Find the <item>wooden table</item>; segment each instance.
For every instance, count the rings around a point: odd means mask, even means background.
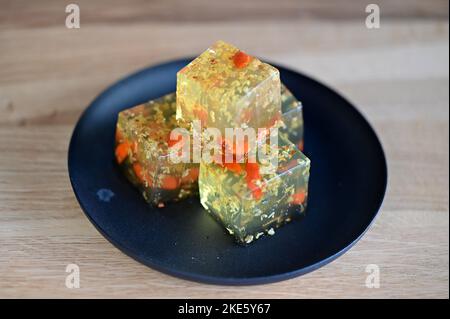
[[[447,1],[413,2],[402,7],[401,1],[379,1],[382,10],[381,29],[366,29],[363,1],[349,1],[342,9],[329,0],[320,6],[313,0],[298,5],[293,1],[263,1],[260,8],[255,1],[239,6],[240,1],[214,7],[200,0],[187,5],[178,0],[173,8],[164,2],[143,3],[135,0],[125,6],[115,2],[77,1],[81,9],[81,29],[65,28],[65,3],[54,1],[25,2],[0,0],[0,221],[0,297],[255,297],[278,298],[321,297],[449,297],[449,37]],[[333,263],[305,276],[265,286],[227,287],[200,284],[171,277],[143,266],[117,250],[94,229],[82,212],[72,192],[67,171],[67,149],[72,130],[81,112],[103,89],[123,76],[146,66],[200,52],[217,39],[224,39],[262,57],[308,74],[332,86],[355,104],[375,128],[386,152],[389,170],[388,190],[381,212],[372,228],[354,248]],[[65,288],[65,266],[70,263],[79,264],[81,271],[81,289]],[[380,267],[381,287],[369,289],[365,285],[367,264],[376,264]]]

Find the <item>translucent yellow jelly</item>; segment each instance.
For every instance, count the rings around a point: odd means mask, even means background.
[[[120,112],[117,126],[116,143],[116,150],[119,160],[122,155],[121,165],[128,179],[141,190],[146,200],[154,204],[159,204],[174,199],[181,199],[197,193],[198,189],[197,185],[199,165],[195,163],[187,164],[174,164],[169,162],[168,149],[168,137],[172,129],[176,127],[190,127],[175,119],[176,103],[176,96],[174,92],[156,100]],[[283,113],[282,117],[283,123],[279,131],[281,136],[289,139],[296,144],[302,140],[303,134],[303,121],[300,103],[285,86],[281,84],[281,96]],[[157,173],[162,171],[170,172],[169,177],[164,178],[164,174]],[[154,187],[153,179],[157,182]]]
[[[225,128],[251,127],[256,129],[270,127],[279,122],[281,114],[281,92],[279,70],[241,51],[235,47],[222,41],[218,41],[188,65],[177,73],[177,110],[176,117],[185,121],[201,120],[204,126],[219,128],[223,134]]]
[[[310,160],[304,155],[291,142],[280,139],[280,144],[278,150],[278,164],[276,172],[269,174],[261,174],[261,163],[224,165],[200,163],[199,187],[201,203],[210,213],[218,219],[230,233],[234,235],[238,243],[249,243],[266,233],[272,236],[276,228],[289,221],[295,216],[303,213],[307,203]]]
[[[303,143],[304,135],[303,108],[302,105],[283,84],[281,87],[282,111],[282,123],[279,130],[279,133],[281,137],[289,140],[293,143],[302,151],[304,147],[304,141]]]
[[[150,203],[161,206],[165,202],[184,198],[197,192],[198,165],[181,163],[175,164],[170,160],[170,132],[175,128],[183,125],[176,121],[175,115],[176,111],[176,99],[175,94],[170,94],[155,100],[123,111],[119,114],[116,132],[116,144],[115,153],[117,162],[121,166],[127,177],[142,193],[145,199]]]

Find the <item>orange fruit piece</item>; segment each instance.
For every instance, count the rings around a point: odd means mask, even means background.
[[[251,60],[251,56],[242,51],[238,51],[233,57],[233,62],[236,68],[244,68],[249,64]]]
[[[147,174],[144,171],[142,167],[139,163],[133,163],[133,169],[134,173],[141,183],[147,182],[148,186],[151,186],[151,181]]]
[[[145,183],[147,187],[151,187],[152,185],[152,181],[150,177],[148,176],[147,172],[144,171],[142,167],[139,163],[133,163],[133,169],[134,173],[139,180],[141,181],[139,182]]]
[[[127,142],[123,142],[116,147],[115,154],[116,159],[119,164],[121,164],[127,157],[129,153],[130,148],[130,144]]]
[[[257,180],[261,179],[261,177],[259,171],[259,164],[257,163],[247,163],[246,166],[246,171],[247,175],[246,177],[247,181]]]
[[[253,198],[257,200],[261,198],[262,194],[262,189],[253,182],[255,181],[250,181],[246,183],[248,184],[247,185],[250,190],[251,190]]]
[[[184,183],[194,182],[198,180],[199,173],[199,169],[198,167],[194,167],[190,169],[187,175],[188,176],[183,177],[181,182]]]
[[[178,143],[182,140],[182,136],[179,136],[178,139],[175,140],[170,138],[170,134],[169,133],[168,142],[168,146],[169,148],[172,147]]]
[[[234,163],[235,162],[231,163],[223,163],[223,166],[229,170],[235,173],[240,174],[242,171],[242,166],[238,163]]]
[[[259,164],[257,163],[247,163],[246,166],[246,173],[247,173],[246,177],[247,187],[251,190],[253,198],[257,200],[260,199],[263,193],[262,189],[254,182],[260,180],[261,178],[259,171]]]
[[[299,191],[293,195],[292,203],[296,205],[298,205],[303,204],[306,198],[306,196],[305,191]]]
[[[161,184],[161,188],[162,188],[166,190],[172,190],[177,189],[179,185],[179,180],[172,176],[166,176],[162,178]]]

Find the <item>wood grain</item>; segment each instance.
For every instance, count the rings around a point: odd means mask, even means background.
[[[135,5],[124,7],[117,4],[102,10],[102,1],[91,5],[81,0],[82,26],[78,31],[64,28],[65,9],[51,1],[35,2],[1,1],[0,17],[0,164],[0,297],[174,297],[295,298],[328,297],[449,298],[449,119],[448,1],[435,1],[425,10],[420,1],[412,1],[414,9],[407,14],[387,8],[391,13],[378,30],[365,29],[364,14],[344,18],[333,10],[318,9],[309,1],[304,2],[313,18],[287,13],[294,5],[293,1],[283,1],[280,11],[269,17],[273,4],[266,2],[251,15],[247,6],[240,10],[218,6],[201,15],[192,6],[180,20],[165,9],[163,2],[142,3],[144,10]],[[382,142],[388,160],[389,180],[387,195],[380,214],[372,228],[356,246],[338,260],[306,276],[260,287],[225,287],[200,284],[171,277],[143,266],[121,253],[99,234],[84,216],[75,199],[68,180],[66,159],[70,135],[81,112],[99,92],[118,79],[140,68],[171,59],[198,53],[218,38],[227,40],[264,58],[311,75],[332,86],[357,105],[374,127]],[[65,288],[65,265],[76,262],[81,268],[81,289]],[[378,264],[381,271],[381,286],[378,290],[365,288],[366,264]]]
[[[193,0],[189,1],[181,0],[162,1],[128,0],[126,4],[119,0],[78,0],[71,2],[80,5],[82,15],[83,25],[112,23],[119,24],[141,23],[150,21],[175,23],[186,22],[234,22],[238,24],[243,21],[268,21],[311,20],[315,19],[326,20],[359,20],[365,18],[365,9],[368,4],[374,2],[357,0],[304,0],[300,1],[296,0],[229,0],[225,1]],[[0,12],[0,27],[39,27],[59,25],[64,22],[65,15],[61,15],[67,3],[56,0],[35,1],[19,0],[1,0],[2,8]],[[448,0],[378,0],[374,3],[379,5],[384,19],[448,19],[449,4]]]

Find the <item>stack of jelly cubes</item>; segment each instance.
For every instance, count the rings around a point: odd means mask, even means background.
[[[199,193],[201,204],[211,214],[234,236],[238,243],[249,243],[265,234],[273,235],[276,228],[304,212],[307,202],[310,161],[301,151],[303,147],[303,126],[302,105],[280,81],[279,70],[222,41],[218,41],[193,61],[177,73],[177,92],[120,113],[116,137],[116,158],[126,175],[141,191],[148,202],[161,207],[168,201],[179,200]],[[262,173],[263,160],[257,158],[256,162],[245,161],[241,163],[171,163],[169,157],[171,144],[170,131],[176,127],[184,127],[190,131],[193,120],[200,120],[203,128],[216,128],[223,134],[226,128],[279,128],[279,143],[275,151],[278,161],[277,167],[269,173]]]

